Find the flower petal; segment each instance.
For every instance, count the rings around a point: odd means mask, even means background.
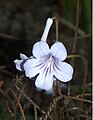
[[[56,43],[52,45],[50,51],[54,57],[60,60],[61,61],[65,60],[67,56],[67,52],[65,46],[60,42],[56,42]]]
[[[25,55],[21,53],[20,52],[20,57],[23,61],[24,60],[29,58]]]
[[[33,58],[34,59],[29,59],[25,62],[23,66],[24,66],[24,70],[28,70],[34,67],[36,67],[43,66],[41,65],[45,62],[46,58],[37,59]]]
[[[33,52],[34,57],[39,58],[43,57],[47,55],[48,55],[49,51],[49,47],[47,43],[42,41],[38,42],[34,44],[32,52]]]
[[[20,70],[21,71],[22,71],[21,66],[21,62],[22,64],[23,60],[15,60],[14,62],[16,66],[16,69]]]
[[[30,69],[25,71],[26,78],[27,77],[29,77],[31,80],[31,78],[36,76],[40,71],[41,70],[34,68],[36,67],[34,67]]]
[[[46,90],[50,90],[52,88],[53,82],[53,74],[51,74],[50,69],[46,69],[44,72],[39,74],[35,82],[36,87]]]
[[[23,67],[24,65],[24,69],[25,71],[31,69],[33,67],[34,67],[39,64],[39,60],[37,59],[29,59],[24,63]]]
[[[43,89],[48,90],[52,89],[53,83],[53,74],[49,73],[47,73],[44,83]],[[48,72],[49,72],[49,71],[48,70]]]
[[[25,74],[26,76],[30,78],[35,76],[39,73],[43,71],[44,68],[43,65],[45,61],[45,58],[41,58],[43,59],[29,59],[25,62],[23,66],[24,66]]]
[[[69,64],[65,62],[56,62],[54,66],[55,73],[55,77],[61,81],[66,82],[71,80],[72,79],[73,71],[73,67]]]

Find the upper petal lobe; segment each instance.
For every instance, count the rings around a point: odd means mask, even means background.
[[[33,52],[34,57],[39,58],[43,57],[47,55],[48,55],[49,51],[49,47],[47,43],[43,41],[39,41],[41,42],[38,42],[34,44],[32,52]]]
[[[51,47],[50,51],[54,57],[60,60],[61,61],[65,60],[67,56],[67,52],[65,47],[61,42],[58,42],[54,43]]]

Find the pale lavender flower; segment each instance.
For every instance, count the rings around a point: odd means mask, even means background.
[[[48,18],[44,32],[40,41],[40,42],[35,43],[33,47],[32,53],[33,53],[34,58],[25,58],[26,60],[23,65],[24,71],[25,71],[25,75],[30,78],[35,77],[37,75],[38,75],[35,82],[36,87],[40,88],[41,89],[47,90],[51,90],[52,86],[53,86],[53,82],[55,79],[55,78],[61,81],[66,82],[70,81],[72,78],[73,73],[73,69],[71,65],[65,62],[62,62],[66,59],[67,55],[67,52],[65,47],[61,42],[57,42],[52,45],[50,49],[48,45],[46,42],[47,36],[50,28],[53,22],[53,20],[49,18]],[[16,61],[15,60],[16,68],[20,70],[20,63],[21,65],[23,58],[21,58],[22,60]]]
[[[27,56],[21,53],[20,52],[20,56],[21,60],[16,59],[15,61],[14,59],[15,66],[16,64],[16,69],[20,70],[21,72],[22,70],[22,63],[24,63],[24,61],[25,61],[29,58]]]

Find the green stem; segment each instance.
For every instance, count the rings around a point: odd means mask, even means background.
[[[56,26],[56,41],[58,41],[58,19],[55,20]]]

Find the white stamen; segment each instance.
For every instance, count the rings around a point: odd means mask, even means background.
[[[47,67],[48,69],[53,62],[53,58],[51,54],[48,60],[48,61]]]

